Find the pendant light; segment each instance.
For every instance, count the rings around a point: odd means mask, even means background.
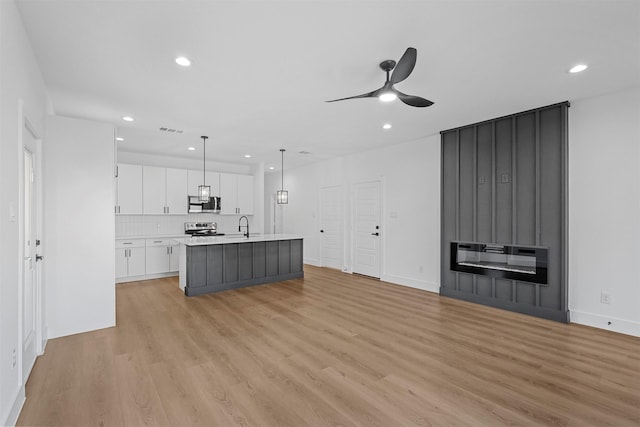
[[[285,149],[280,149],[282,159],[281,168],[282,179],[281,184],[281,190],[277,190],[277,204],[288,204],[288,191],[284,190],[284,155]]]
[[[208,203],[210,201],[211,187],[206,184],[206,139],[208,139],[208,136],[200,136],[203,140],[203,184],[198,186],[198,191],[199,201]]]

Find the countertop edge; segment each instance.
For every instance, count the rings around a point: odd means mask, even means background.
[[[183,244],[186,246],[200,246],[207,245],[228,244],[239,243],[260,242],[269,241],[292,240],[296,240],[305,238],[301,235],[289,234],[278,234],[276,235],[262,235],[246,238],[232,238],[224,236],[216,237],[198,237],[189,239]]]

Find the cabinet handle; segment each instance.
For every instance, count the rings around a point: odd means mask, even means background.
[[[173,252],[173,247],[170,247],[170,254],[174,253]]]
[[[165,213],[170,213],[170,208],[168,205],[166,208],[167,212]]]
[[[132,242],[125,242],[122,244],[127,245],[132,245]]]
[[[157,240],[155,241],[153,242],[155,243],[162,243],[162,240]]]
[[[121,208],[119,204],[118,208],[118,212],[120,215],[121,211]]]

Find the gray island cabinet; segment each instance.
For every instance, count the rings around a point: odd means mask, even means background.
[[[190,239],[182,245],[180,257],[180,286],[187,296],[192,296],[304,277],[303,264],[303,240],[300,235],[266,235],[247,238],[243,237],[200,237]]]

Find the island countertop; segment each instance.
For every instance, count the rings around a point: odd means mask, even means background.
[[[184,246],[190,246],[213,245],[238,243],[259,242],[303,239],[304,236],[292,234],[267,234],[263,235],[250,236],[249,238],[242,236],[211,236],[195,237],[185,240]]]

